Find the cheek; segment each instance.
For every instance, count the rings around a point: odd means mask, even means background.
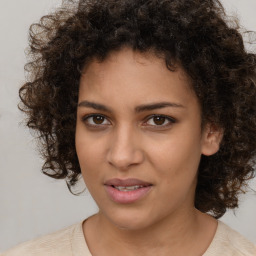
[[[99,179],[98,171],[100,166],[100,162],[101,160],[99,152],[99,147],[96,151],[97,148],[91,140],[84,136],[82,138],[78,136],[76,138],[76,149],[82,176],[88,190],[92,195],[94,198],[95,196],[94,189],[98,183]]]
[[[194,145],[193,140],[187,141],[183,140],[178,142],[176,139],[171,142],[166,143],[152,153],[154,166],[157,175],[155,176],[157,180],[158,187],[162,194],[171,199],[169,202],[169,207],[174,207],[182,202],[189,200],[189,202],[193,203],[197,179],[197,172],[201,154],[200,153],[199,146],[198,148]],[[160,204],[164,204],[167,202],[163,200],[164,201]],[[166,204],[161,206],[166,207]]]
[[[151,156],[151,160],[155,167],[158,171],[162,178],[164,177],[173,178],[190,179],[195,176],[197,171],[200,160],[201,155],[201,151],[200,134],[198,135],[192,134],[194,135],[187,136],[184,134],[180,134],[180,136],[174,136],[161,142],[160,145],[156,146],[151,145],[149,148],[150,151],[149,154]]]
[[[97,166],[97,165],[101,160],[101,155],[102,157],[101,151],[103,150],[102,143],[91,135],[84,131],[85,130],[81,127],[77,127],[76,132],[76,136],[75,140],[76,144],[76,150],[78,158],[82,172],[85,170],[83,169],[92,168],[93,166]]]

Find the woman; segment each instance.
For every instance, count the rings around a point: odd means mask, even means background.
[[[30,28],[32,60],[26,66],[31,78],[20,90],[21,108],[28,116],[28,126],[38,132],[45,159],[44,173],[54,178],[66,180],[71,191],[81,174],[88,189],[99,207],[99,212],[81,223],[58,232],[21,245],[3,254],[7,256],[16,255],[161,255],[256,255],[255,246],[217,219],[225,213],[226,209],[238,207],[238,194],[242,192],[247,181],[254,176],[256,116],[255,100],[256,54],[246,52],[238,27],[229,27],[225,21],[226,17],[220,1],[206,0],[91,0],[87,1],[69,1],[56,13],[44,17]]]

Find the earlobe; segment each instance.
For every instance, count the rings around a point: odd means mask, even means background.
[[[224,131],[223,128],[217,127],[216,125],[212,124],[206,124],[203,131],[202,138],[202,154],[208,156],[212,155],[218,152],[223,136]]]

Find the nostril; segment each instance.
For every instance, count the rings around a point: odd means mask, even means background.
[[[133,165],[137,165],[143,162],[144,158],[144,153],[139,150],[135,150],[137,149],[126,152],[110,152],[108,156],[107,157],[107,161],[112,165],[119,169],[125,169]]]

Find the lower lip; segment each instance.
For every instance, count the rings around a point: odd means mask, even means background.
[[[127,204],[135,202],[141,199],[150,191],[152,186],[143,187],[141,188],[130,191],[120,191],[117,189],[111,186],[107,185],[104,185],[105,189],[108,195],[114,202],[122,204]]]

